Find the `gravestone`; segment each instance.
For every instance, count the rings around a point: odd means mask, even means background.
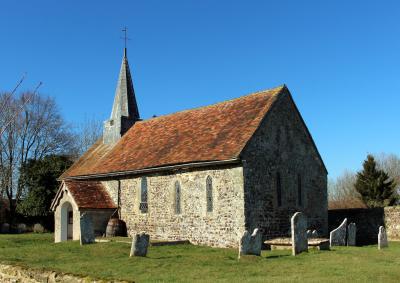
[[[356,224],[354,223],[350,223],[347,228],[347,245],[350,246],[356,246]]]
[[[27,228],[25,224],[23,223],[21,223],[17,225],[17,233],[25,233],[27,230]]]
[[[341,223],[339,227],[330,232],[330,246],[346,246],[347,230],[347,219],[346,217],[342,223]]]
[[[147,254],[147,252],[150,240],[150,236],[149,235],[142,232],[142,233],[134,235],[132,241],[131,249],[130,253],[130,257],[136,256],[140,256],[145,257]]]
[[[95,238],[93,226],[92,221],[89,215],[85,213],[83,213],[80,218],[80,244],[83,245],[93,243],[95,242]]]
[[[378,249],[386,248],[388,247],[388,243],[386,231],[384,227],[382,226],[379,227],[378,240]]]
[[[311,238],[318,238],[319,236],[317,230],[313,230],[311,236]]]
[[[1,230],[0,232],[3,233],[9,233],[10,231],[10,225],[7,223],[3,223],[1,226]]]
[[[291,221],[292,253],[292,255],[296,255],[304,251],[308,251],[307,225],[307,219],[304,214],[300,212],[297,212],[292,216]]]
[[[44,233],[45,229],[44,228],[40,223],[35,223],[37,224],[34,224],[33,228],[33,232],[36,233]]]
[[[312,237],[312,231],[311,230],[307,230],[307,237],[310,238]]]
[[[240,240],[239,247],[239,258],[243,255],[255,255],[260,256],[261,254],[262,239],[262,235],[258,228],[256,228],[250,236],[250,233],[246,230]]]

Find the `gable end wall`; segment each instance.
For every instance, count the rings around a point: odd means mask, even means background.
[[[297,211],[303,212],[307,215],[309,229],[317,229],[320,235],[327,235],[328,230],[327,207],[327,172],[311,139],[287,90],[279,99],[265,118],[258,129],[241,154],[244,166],[245,208],[246,228],[251,231],[255,228],[261,228],[266,239],[282,236],[288,236],[290,232],[290,218]],[[278,207],[277,192],[277,175],[278,171],[281,177],[282,205]],[[301,177],[301,188],[303,204],[299,206],[298,199],[298,173]]]

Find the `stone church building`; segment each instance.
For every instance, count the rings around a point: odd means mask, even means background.
[[[98,141],[60,177],[62,183],[51,207],[55,215],[55,241],[78,240],[80,235],[80,215],[85,212],[91,216],[96,234],[102,235],[112,214],[118,211],[130,234],[142,231],[149,233],[152,239],[169,240],[188,240],[195,244],[219,247],[237,247],[239,238],[246,229],[251,231],[258,226],[266,239],[288,235],[290,230],[290,218],[296,210],[307,214],[309,228],[318,230],[319,234],[326,235],[328,231],[327,206],[327,171],[314,142],[286,86],[273,88],[212,105],[144,120],[140,118],[125,49],[110,119],[104,122],[103,138]]]

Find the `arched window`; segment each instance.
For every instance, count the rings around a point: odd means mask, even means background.
[[[302,187],[301,176],[299,173],[297,176],[297,187],[298,201],[298,205],[301,206],[302,206]]]
[[[146,213],[148,210],[148,190],[147,179],[146,177],[142,177],[141,180],[140,200],[140,210],[142,213]]]
[[[278,207],[282,206],[282,195],[281,180],[281,176],[279,172],[278,172],[276,176],[276,180],[277,196],[277,203]]]
[[[206,180],[206,196],[207,208],[207,212],[212,212],[213,210],[213,194],[212,179],[209,175]]]
[[[176,214],[180,214],[181,212],[181,187],[179,181],[176,181],[175,184],[175,212]]]

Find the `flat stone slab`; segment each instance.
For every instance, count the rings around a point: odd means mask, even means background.
[[[150,242],[150,246],[166,246],[177,245],[186,244],[190,244],[190,241],[188,240],[180,240],[176,241],[152,241]]]
[[[286,249],[291,249],[292,247],[292,243],[291,238],[287,238],[283,237],[281,238],[276,238],[265,241],[263,242],[267,245],[271,246],[272,251],[273,250]],[[329,250],[329,239],[325,238],[311,238],[309,239],[308,240],[308,247],[311,248],[316,248],[319,250]]]

